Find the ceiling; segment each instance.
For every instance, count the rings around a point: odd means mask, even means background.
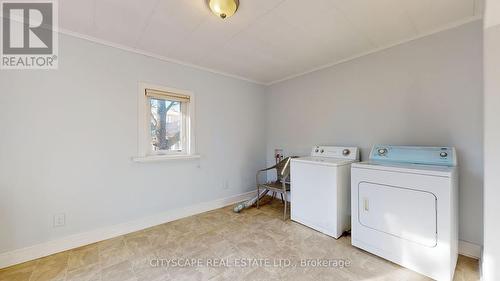
[[[234,16],[223,21],[211,13],[204,0],[59,0],[60,15],[59,20],[60,28],[64,31],[89,37],[118,46],[122,46],[169,60],[177,61],[265,84],[269,84],[348,59],[475,19],[482,13],[477,0],[267,0],[240,0],[240,7]]]

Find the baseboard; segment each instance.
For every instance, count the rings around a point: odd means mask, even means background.
[[[94,230],[87,232],[72,235],[59,239],[0,254],[0,269],[10,266],[50,255],[115,237],[179,219],[219,208],[249,199],[255,195],[257,191],[252,191],[225,198],[219,199],[165,212],[137,220]],[[479,259],[481,255],[481,246],[476,244],[461,240],[459,243],[459,254],[470,257]]]
[[[482,281],[484,280],[483,275],[483,269],[484,253],[484,247],[481,247],[481,251],[479,259],[479,278],[480,276],[479,280]]]
[[[461,240],[459,240],[458,250],[460,255],[462,255],[473,258],[478,259],[480,259],[481,256],[482,246],[469,242]]]
[[[256,194],[255,190],[230,197],[197,204],[190,206],[161,213],[141,219],[128,222],[98,229],[87,232],[72,235],[62,238],[23,248],[0,254],[0,269],[10,266],[50,255],[115,237],[137,231],[154,226],[219,208],[249,199]]]

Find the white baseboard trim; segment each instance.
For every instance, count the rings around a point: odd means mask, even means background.
[[[252,191],[225,198],[219,199],[212,201],[200,203],[186,207],[168,211],[140,219],[128,222],[68,236],[56,240],[50,241],[0,254],[0,269],[57,253],[97,242],[144,229],[186,217],[223,207],[249,199],[255,195],[257,191]]]
[[[72,235],[59,239],[7,252],[0,254],[0,269],[10,266],[50,255],[115,237],[144,229],[172,221],[223,207],[249,199],[255,195],[257,191],[251,191],[226,198],[218,199],[213,201],[205,202],[182,208],[171,210],[141,219],[98,229],[82,233]],[[459,240],[459,254],[470,257],[480,259],[482,246],[470,242]]]
[[[481,256],[482,246],[477,244],[472,243],[467,241],[459,240],[458,250],[460,255],[462,255],[473,258],[478,259],[480,259]]]
[[[484,254],[484,247],[481,247],[481,251],[479,259],[479,278],[480,276],[479,280],[482,281],[484,280],[483,275],[483,270]]]

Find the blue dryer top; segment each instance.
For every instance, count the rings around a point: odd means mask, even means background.
[[[456,152],[454,147],[438,147],[416,146],[404,146],[382,145],[374,145],[370,154],[369,160],[396,163],[408,163],[428,165],[451,166],[457,166]]]

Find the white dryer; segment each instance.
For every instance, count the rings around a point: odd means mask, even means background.
[[[352,202],[352,245],[377,255],[427,276],[437,280],[452,280],[457,260],[458,236],[458,178],[455,149],[448,147],[420,147],[375,145],[370,154],[370,161],[352,164],[351,198]]]
[[[357,147],[314,146],[310,157],[295,158],[291,160],[291,219],[333,237],[337,238],[341,236],[343,232],[350,229],[350,164],[359,160],[359,151]]]

